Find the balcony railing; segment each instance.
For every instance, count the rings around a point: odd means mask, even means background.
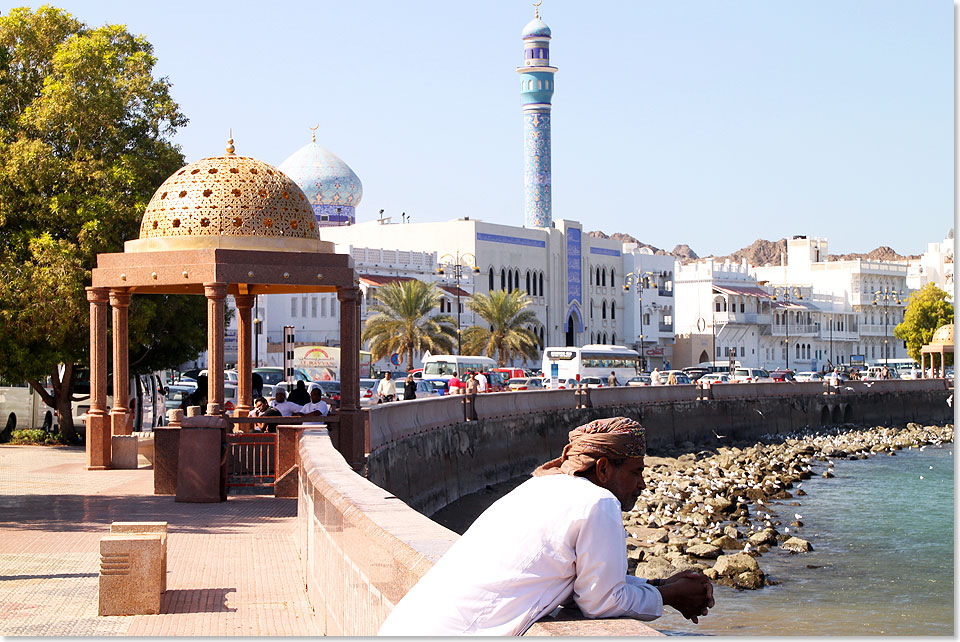
[[[820,330],[819,324],[789,324],[789,336],[816,336]],[[787,336],[787,328],[786,324],[772,326],[771,334],[774,336]]]

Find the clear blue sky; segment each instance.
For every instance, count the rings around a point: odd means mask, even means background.
[[[544,0],[540,15],[553,30],[552,61],[559,69],[553,105],[553,216],[583,221],[586,230],[622,231],[665,250],[686,242],[700,255],[729,253],[761,237],[770,240],[801,234],[829,237],[831,252],[867,251],[884,244],[902,253],[919,253],[953,226],[953,3],[943,0],[826,0],[787,2],[765,0],[625,1]],[[173,95],[191,122],[175,138],[189,161],[221,153],[231,126],[238,151],[276,165],[309,140],[309,126],[319,123],[316,140],[346,161],[361,178],[365,190],[357,220],[371,220],[381,208],[397,222],[404,211],[417,223],[467,216],[500,223],[522,225],[522,127],[517,67],[522,61],[521,29],[534,13],[524,0],[311,2],[181,1],[152,2],[65,0],[57,4],[92,26],[120,22],[155,45],[159,73],[171,79]]]

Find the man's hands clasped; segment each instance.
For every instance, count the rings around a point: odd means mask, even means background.
[[[664,604],[674,607],[686,618],[698,624],[698,617],[708,615],[708,609],[714,607],[713,587],[708,578],[702,573],[691,570],[684,570],[664,580],[658,587]]]

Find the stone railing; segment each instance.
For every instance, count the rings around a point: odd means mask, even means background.
[[[434,522],[354,472],[332,445],[325,429],[304,430],[299,449],[300,477],[297,535],[303,574],[309,598],[322,624],[322,635],[374,636],[392,608],[456,540],[458,535]],[[533,625],[526,635],[624,636],[659,635],[657,631],[638,621],[622,618],[599,620],[586,620],[578,612],[561,610]]]

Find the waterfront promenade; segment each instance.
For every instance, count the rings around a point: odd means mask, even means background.
[[[223,636],[252,635],[317,635],[321,629],[306,597],[295,540],[296,499],[278,499],[264,495],[231,496],[228,502],[209,504],[175,503],[172,496],[153,496],[153,471],[142,457],[139,470],[84,471],[82,447],[0,446],[0,636],[202,635]],[[99,540],[113,521],[167,521],[169,525],[167,590],[163,597],[160,615],[98,617]]]

